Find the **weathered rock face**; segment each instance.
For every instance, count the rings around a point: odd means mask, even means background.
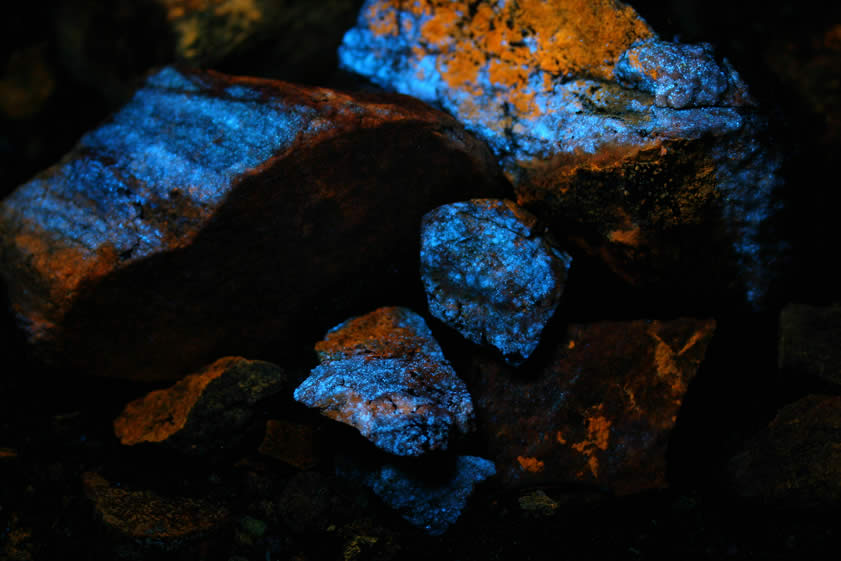
[[[229,519],[230,514],[225,507],[208,501],[178,497],[163,497],[149,491],[131,491],[114,486],[98,474],[88,472],[82,475],[85,493],[92,503],[103,524],[117,538],[118,546],[121,540],[138,554],[147,554],[181,550],[190,543],[206,538],[219,531]]]
[[[810,395],[782,408],[769,426],[747,445],[746,450],[731,460],[730,468],[734,489],[741,495],[779,504],[804,507],[836,506],[841,498],[841,397]]]
[[[59,163],[16,190],[0,206],[0,253],[11,304],[39,356],[53,357],[88,373],[139,379],[174,379],[222,354],[268,356],[266,351],[313,339],[373,295],[380,298],[398,290],[416,275],[417,228],[424,213],[441,204],[481,194],[501,194],[502,180],[488,151],[450,118],[410,98],[363,95],[354,97],[333,91],[264,80],[182,72],[169,68],[152,75],[133,100],[101,127],[85,135],[74,150]],[[350,272],[367,282],[346,282]]]
[[[841,307],[821,307],[793,304],[784,308],[780,314],[779,357],[779,367],[792,373],[810,375],[834,384],[841,385]]]
[[[422,317],[405,308],[379,308],[364,316],[350,319],[329,331],[325,339],[315,346],[322,362],[294,392],[295,399],[311,407],[318,407],[325,416],[353,426],[378,447],[396,455],[416,456],[428,451],[446,449],[452,433],[468,433],[473,427],[473,405],[465,384],[456,376]]]
[[[224,357],[197,373],[187,376],[168,389],[154,391],[128,404],[114,423],[114,432],[123,444],[158,443],[191,454],[200,454],[233,446],[238,442],[241,432],[252,419],[254,404],[281,391],[286,383],[286,377],[280,368],[268,362],[247,360],[240,357]]]
[[[366,471],[351,465],[339,467],[339,475],[360,481],[372,489],[375,494],[389,506],[399,512],[401,516],[411,524],[424,530],[431,535],[441,535],[459,518],[476,484],[494,475],[496,471],[493,462],[474,456],[459,456],[445,473],[425,474],[410,471],[388,463],[374,470]]]
[[[535,217],[512,202],[494,199],[478,199],[442,206],[424,216],[421,231],[421,274],[432,315],[459,331],[463,336],[477,344],[489,344],[498,349],[510,364],[519,364],[528,358],[538,344],[541,332],[558,305],[571,258],[554,247],[541,236]]]
[[[763,126],[737,73],[726,63],[717,62],[708,47],[661,42],[631,8],[613,0],[590,2],[578,0],[478,3],[436,0],[405,3],[394,0],[368,0],[361,12],[357,26],[346,34],[340,52],[341,65],[385,87],[434,103],[458,117],[468,128],[487,140],[514,184],[519,204],[550,220],[554,229],[586,252],[598,256],[627,281],[647,287],[677,286],[710,294],[734,291],[753,303],[760,301],[769,281],[767,269],[780,247],[762,242],[761,229],[775,209],[770,195],[777,184],[777,158],[759,140]]]
[[[509,485],[524,486],[563,482],[594,484],[624,494],[665,486],[666,446],[684,395],[702,360],[716,324],[711,320],[678,319],[671,321],[604,322],[570,326],[565,336],[553,343],[555,350],[544,368],[534,377],[518,379],[517,373],[497,362],[482,357],[475,359],[471,386],[474,390],[478,421],[502,480]]]

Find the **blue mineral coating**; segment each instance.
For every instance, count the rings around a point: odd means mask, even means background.
[[[473,456],[458,456],[452,477],[444,483],[424,481],[421,477],[389,464],[364,474],[357,469],[339,469],[339,475],[355,480],[360,480],[372,490],[387,505],[399,512],[401,516],[411,524],[424,530],[429,534],[435,536],[443,534],[459,518],[476,484],[496,474],[495,463],[482,458]]]
[[[238,178],[290,146],[315,117],[315,109],[285,104],[279,99],[259,101],[260,93],[239,85],[228,87],[223,95],[211,89],[201,76],[184,74],[169,66],[152,75],[131,101],[100,127],[82,137],[74,156],[20,187],[4,202],[2,213],[25,215],[26,229],[51,235],[66,245],[91,255],[105,246],[111,247],[125,259],[140,258],[159,250],[167,233],[161,229],[171,226],[154,218],[155,210],[166,206],[170,197],[179,196],[180,202],[195,208],[211,209],[222,201]]]
[[[396,308],[397,326],[412,329],[411,345],[403,347],[399,337],[391,337],[386,341],[368,340],[364,345],[320,354],[321,364],[312,370],[309,377],[294,390],[294,399],[308,406],[320,408],[324,415],[357,428],[360,433],[381,449],[399,456],[418,456],[428,451],[446,449],[452,432],[468,433],[473,426],[473,406],[467,387],[450,366],[421,316],[404,308]],[[348,322],[344,322],[327,333],[335,333],[345,328]],[[388,356],[388,348],[397,351]]]
[[[534,231],[535,218],[509,201],[478,199],[441,206],[427,214],[423,219],[421,237],[421,274],[431,314],[458,331],[466,338],[477,344],[489,344],[497,348],[509,363],[519,364],[529,357],[539,343],[541,332],[557,308],[571,258],[553,247]]]
[[[504,99],[508,87],[491,81],[488,63],[479,69],[477,85],[482,94],[451,88],[442,77],[438,53],[421,38],[419,29],[430,16],[392,8],[396,21],[403,22],[399,35],[373,33],[368,17],[374,0],[368,0],[361,10],[357,25],[346,33],[338,51],[341,68],[363,75],[381,87],[419,98],[450,113],[487,142],[510,177],[516,182],[523,167],[564,154],[593,154],[605,147],[616,146],[645,148],[657,140],[698,139],[709,135],[746,137],[756,130],[745,125],[744,108],[752,104],[745,84],[728,62],[717,63],[708,45],[692,46],[654,40],[638,43],[620,56],[615,71],[621,83],[551,74],[539,68],[532,68],[524,94],[534,97],[538,110],[522,116]],[[735,217],[745,206],[756,210],[752,219],[739,218],[741,225],[735,229],[744,237],[733,246],[746,269],[747,300],[757,304],[764,292],[764,281],[751,272],[766,268],[754,249],[759,245],[759,224],[775,212],[764,188],[753,192],[751,183],[741,185],[741,166],[749,167],[748,178],[775,176],[780,163],[777,157],[764,151],[755,154],[740,150],[737,143],[725,142],[732,151],[726,158],[716,157],[716,175],[732,208],[725,213]],[[652,79],[651,68],[658,68],[662,74]],[[779,180],[767,179],[766,184],[779,184]],[[384,17],[388,9],[378,6]]]
[[[622,84],[653,94],[655,106],[679,109],[693,107],[739,105],[741,100],[733,98],[733,92],[742,89],[740,77],[727,62],[719,63],[715,58],[712,46],[706,43],[695,45],[674,43],[654,39],[636,43],[620,56],[614,70],[614,76]]]

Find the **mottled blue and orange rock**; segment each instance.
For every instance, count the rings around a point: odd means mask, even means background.
[[[451,327],[476,344],[488,344],[499,350],[507,362],[516,365],[526,360],[538,345],[542,331],[559,304],[571,258],[551,244],[534,216],[510,201],[497,199],[476,199],[442,206],[426,214],[421,225],[421,274],[431,314]]]
[[[280,348],[304,345],[350,314],[350,307],[391,294],[416,279],[417,228],[424,213],[442,204],[475,196],[501,196],[506,184],[489,150],[450,117],[406,96],[343,93],[274,81],[165,69],[151,75],[132,100],[103,125],[83,136],[74,150],[6,198],[0,207],[0,270],[8,287],[10,302],[37,355],[87,373],[138,379],[176,379],[223,355],[270,356]],[[343,282],[350,275],[365,275],[366,282]],[[315,302],[325,313],[311,314]]]
[[[319,408],[324,416],[352,426],[382,450],[401,456],[417,456],[429,451],[446,449],[453,433],[466,434],[472,430],[474,417],[472,400],[466,386],[456,375],[422,317],[406,308],[386,307],[346,321],[332,329],[316,347],[321,363],[294,392],[295,399],[308,406]]]
[[[286,377],[280,368],[268,362],[247,360],[240,357],[225,357],[216,361],[199,372],[185,377],[170,388],[154,391],[128,404],[114,422],[114,430],[121,443],[129,446],[144,443],[157,443],[184,453],[198,455],[230,448],[237,444],[253,418],[253,408],[257,402],[280,392],[285,387]]]
[[[574,482],[599,486],[623,495],[665,485],[666,447],[688,385],[697,372],[715,328],[714,320],[677,319],[668,321],[644,320],[571,325],[553,344],[553,351],[539,371],[522,376],[499,361],[485,356],[475,358],[471,379],[480,431],[487,439],[490,456],[496,463],[501,480],[509,485],[523,486]]]
[[[489,143],[515,187],[518,203],[546,220],[579,251],[599,257],[627,282],[648,288],[679,286],[678,292],[730,293],[753,303],[760,303],[770,281],[769,272],[782,248],[778,242],[764,240],[762,230],[776,210],[773,194],[778,185],[779,158],[763,140],[765,126],[740,77],[728,63],[717,60],[709,47],[662,42],[633,9],[615,0],[578,0],[471,2],[464,0],[367,0],[356,26],[346,34],[339,52],[341,65],[387,88],[414,96],[444,108]]]

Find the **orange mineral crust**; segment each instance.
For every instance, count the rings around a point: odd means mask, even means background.
[[[697,372],[715,328],[714,320],[678,319],[669,321],[644,320],[570,325],[565,333],[546,343],[553,349],[545,364],[533,367],[532,371],[516,372],[488,356],[475,357],[471,383],[478,419],[484,419],[484,432],[500,477],[509,485],[524,486],[575,482],[600,486],[624,494],[665,486],[666,447],[688,385]]]

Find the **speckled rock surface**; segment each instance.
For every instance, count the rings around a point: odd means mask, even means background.
[[[790,374],[814,376],[832,384],[841,385],[841,306],[829,306],[823,307],[795,304],[787,305],[781,312],[779,327],[779,366]]]
[[[339,466],[339,475],[363,482],[384,502],[399,513],[408,522],[432,535],[441,535],[459,518],[475,485],[494,475],[496,471],[493,462],[476,456],[458,456],[451,466],[439,473],[423,473],[388,464],[373,470],[366,471],[351,465]]]
[[[149,491],[138,491],[123,489],[95,473],[87,472],[82,475],[84,492],[91,501],[98,516],[115,541],[115,550],[123,554],[118,557],[135,558],[139,555],[151,555],[178,551],[185,552],[190,544],[207,538],[220,531],[228,521],[230,515],[227,508],[209,501],[178,497],[164,497]]]
[[[187,376],[168,389],[154,391],[128,404],[114,423],[115,434],[125,446],[143,443],[158,443],[189,454],[201,454],[234,446],[253,417],[252,409],[257,402],[280,392],[286,384],[286,376],[280,368],[268,362],[247,360],[240,357],[224,357],[195,374]]]
[[[92,374],[139,379],[176,379],[222,355],[269,356],[280,348],[313,340],[347,315],[349,306],[387,295],[416,277],[417,228],[424,213],[438,205],[472,196],[499,196],[502,178],[488,150],[449,117],[405,96],[360,94],[355,96],[275,81],[164,69],[150,76],[131,101],[103,125],[85,135],[64,159],[17,189],[0,204],[0,271],[8,287],[11,305],[37,356]],[[350,273],[365,279],[368,270],[373,281],[344,282]],[[325,312],[312,315],[314,304]]]
[[[527,376],[521,376],[498,361],[482,356],[475,357],[470,380],[479,421],[479,432],[485,435],[490,456],[495,462],[502,482],[516,487],[576,482],[601,486],[622,495],[665,486],[667,444],[685,393],[704,356],[715,327],[713,320],[678,319],[670,321],[652,321],[646,320],[572,325],[555,340],[546,342],[553,350],[545,365]]]
[[[477,344],[489,344],[498,349],[509,363],[518,364],[527,359],[538,344],[542,330],[558,306],[571,258],[551,245],[542,235],[535,217],[512,202],[495,199],[477,199],[438,207],[424,216],[421,229],[421,273],[431,314],[460,332],[466,338]]]
[[[841,499],[841,397],[810,395],[782,408],[768,427],[748,443],[744,451],[732,459],[729,466],[733,488],[738,494],[781,505],[804,507],[836,507]]]
[[[317,407],[327,417],[352,426],[382,450],[401,456],[416,456],[428,451],[446,449],[452,433],[467,434],[473,427],[473,404],[464,382],[457,377],[421,316],[405,308],[379,308],[366,315],[348,320],[330,330],[323,341],[315,345],[321,362],[294,392],[294,399],[310,407]]]
[[[598,257],[628,282],[646,287],[681,287],[712,298],[724,291],[756,304],[762,300],[782,245],[764,238],[763,228],[777,209],[772,195],[779,184],[779,160],[763,138],[765,127],[734,68],[715,59],[708,46],[689,46],[658,41],[652,29],[629,7],[613,0],[574,0],[480,3],[434,0],[405,3],[394,0],[369,0],[361,10],[357,26],[346,34],[340,52],[341,65],[387,88],[415,96],[446,109],[488,142],[515,186],[518,203],[551,223],[553,228],[584,252]],[[699,248],[687,255],[686,247]]]

